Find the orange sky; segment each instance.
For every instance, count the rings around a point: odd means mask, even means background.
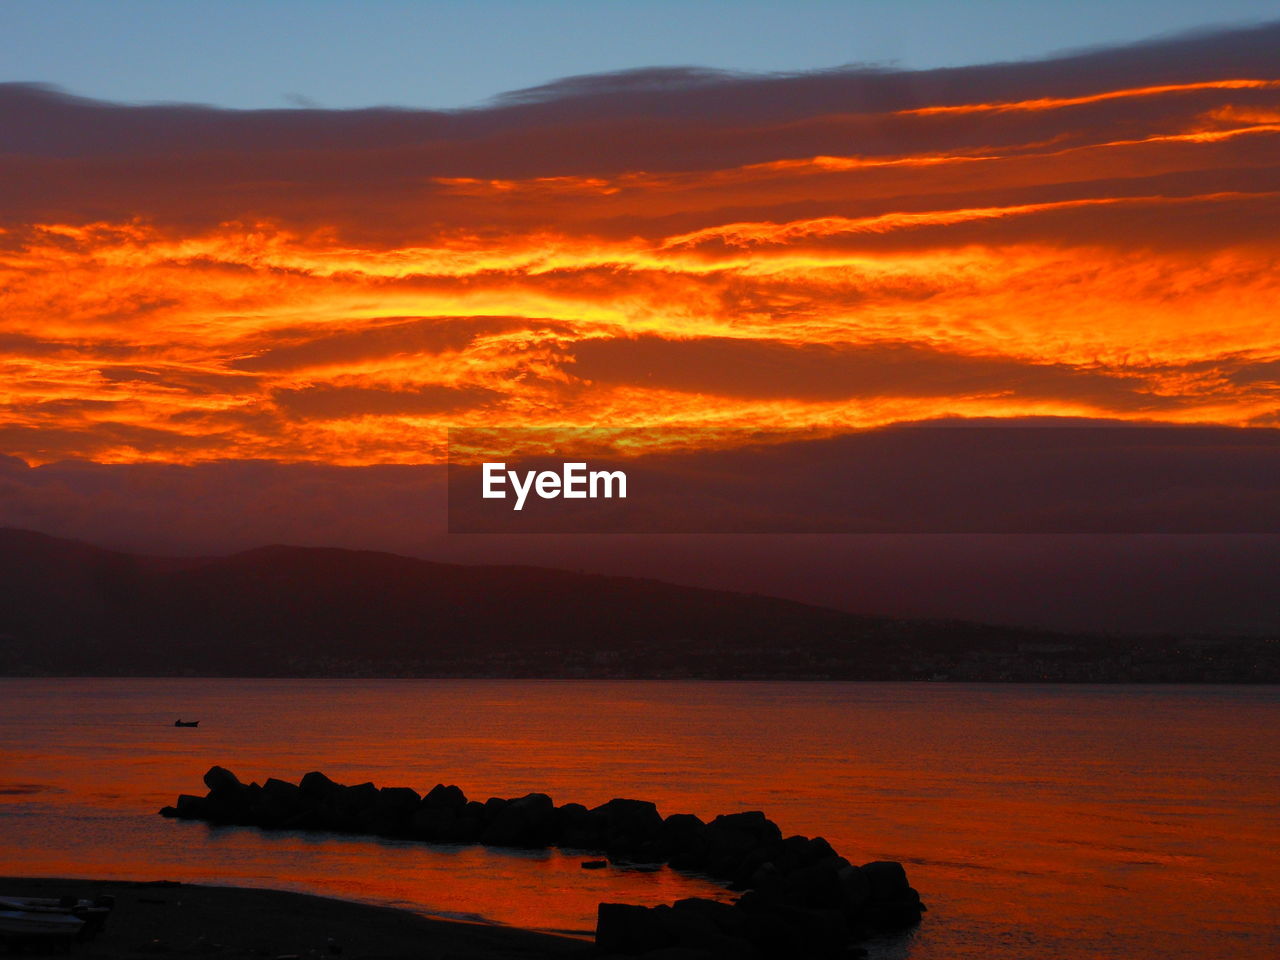
[[[609,87],[461,114],[383,111],[232,112],[180,107],[116,107],[14,86],[0,87],[0,116],[23,120],[0,165],[0,450],[36,463],[74,457],[109,462],[258,458],[354,464],[439,461],[447,425],[657,427],[809,436],[936,416],[1054,415],[1275,426],[1280,405],[1280,78],[1226,51],[1167,67],[1110,56],[929,74],[824,74],[804,80],[731,79],[650,93]]]

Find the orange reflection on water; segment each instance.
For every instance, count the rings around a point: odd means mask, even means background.
[[[672,872],[583,871],[575,854],[518,853],[180,823],[154,815],[179,792],[198,791],[205,767],[224,762],[245,778],[297,777],[315,767],[340,780],[428,788],[438,781],[459,783],[472,798],[546,791],[558,802],[600,803],[616,795],[653,799],[664,813],[763,809],[788,833],[823,835],[854,862],[885,858],[903,860],[931,909],[916,936],[883,955],[978,960],[998,943],[1005,958],[1202,958],[1229,943],[1231,957],[1261,960],[1275,955],[1277,867],[1267,853],[1280,840],[1275,745],[1255,733],[1275,726],[1280,704],[1275,688],[1043,687],[1013,685],[448,681],[150,681],[4,680],[0,705],[1,791],[22,783],[35,790],[3,794],[0,858],[13,872],[208,879],[310,890],[547,929],[589,931],[600,899],[657,903],[715,888]],[[176,714],[202,720],[198,731],[172,729]]]

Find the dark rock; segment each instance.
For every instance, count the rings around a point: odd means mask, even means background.
[[[313,771],[303,775],[299,785],[301,795],[309,801],[320,802],[325,798],[334,795],[342,790],[343,786],[330,779],[324,773]]]
[[[809,854],[810,839],[802,836],[793,836],[760,845],[750,852],[744,862],[744,869],[754,870],[765,863],[770,863],[775,867],[779,874],[786,875],[814,861]]]
[[[457,822],[458,814],[452,808],[422,806],[412,814],[409,824],[409,834],[415,838],[426,841],[443,841]]]
[[[417,792],[407,787],[384,787],[377,791],[376,797],[371,807],[363,810],[359,817],[360,828],[365,832],[388,837],[408,834],[410,818],[418,808],[421,799]]]
[[[349,786],[341,786],[321,799],[318,805],[306,817],[326,830],[357,832],[366,829],[367,816],[377,802],[378,790],[371,782]]]
[[[920,901],[918,892],[908,886],[904,892],[890,900],[873,902],[868,905],[864,913],[864,918],[874,929],[882,931],[894,931],[909,928],[919,923],[924,908]]]
[[[533,793],[505,804],[486,828],[481,837],[482,843],[503,846],[540,847],[548,845],[554,839],[557,821],[555,807],[550,797],[545,794]]]
[[[783,915],[792,930],[792,955],[811,957],[844,957],[850,941],[850,930],[842,913],[836,910],[790,908],[784,910]]]
[[[205,775],[208,797],[180,795],[175,806],[162,808],[162,816],[205,821],[366,832],[438,842],[537,847],[548,845],[602,851],[610,858],[583,861],[582,868],[599,869],[611,862],[630,870],[653,871],[665,863],[677,868],[702,870],[746,892],[733,905],[696,897],[653,908],[602,902],[597,913],[597,949],[632,954],[656,951],[670,956],[752,960],[768,956],[848,957],[852,939],[905,929],[919,922],[924,907],[900,863],[882,860],[854,867],[820,837],[782,836],[778,827],[759,810],[722,815],[707,823],[687,813],[662,818],[652,802],[617,797],[591,810],[573,802],[557,808],[546,794],[534,793],[515,799],[491,798],[485,802],[468,801],[460,787],[438,784],[424,797],[407,787],[377,789],[371,782],[346,787],[314,770],[296,784],[274,778],[245,786],[231,771],[215,765]]]
[[[207,813],[207,798],[183,794],[177,798],[175,812],[176,817],[184,819],[204,819]]]
[[[389,816],[407,819],[421,804],[421,798],[415,790],[407,787],[383,787],[379,791],[375,809],[381,814]]]
[[[756,838],[757,844],[781,839],[781,830],[760,811],[748,811],[717,816],[709,826],[744,833]]]
[[[410,826],[410,819],[422,800],[415,790],[405,787],[384,787],[377,791],[371,804],[363,806],[357,816],[357,823],[362,831],[384,837],[404,836]]]
[[[894,861],[877,861],[861,865],[860,869],[867,881],[870,901],[881,903],[891,902],[903,896],[910,888],[905,871],[901,863]]]
[[[687,898],[674,902],[673,909],[679,913],[699,916],[712,923],[719,932],[732,937],[739,938],[745,936],[745,922],[742,912],[734,905],[705,898]]]
[[[269,801],[284,802],[295,806],[300,802],[302,794],[299,785],[276,778],[269,778],[261,788],[261,798],[264,802]]]
[[[708,826],[704,835],[705,851],[702,867],[709,873],[720,878],[742,882],[744,871],[748,876],[753,868],[748,859],[751,854],[766,845],[781,839],[781,831],[759,811],[717,816]]]
[[[852,932],[841,911],[815,909],[764,903],[758,900],[750,904],[742,904],[747,937],[760,953],[770,955],[821,958],[845,956]]]
[[[754,868],[744,882],[734,889],[749,889],[758,891],[780,901],[782,896],[783,882],[783,875],[771,861],[765,861]]]
[[[857,866],[849,865],[839,869],[838,874],[844,893],[845,901],[849,908],[854,911],[860,910],[870,898],[870,884],[864,872]]]
[[[360,784],[345,787],[341,794],[341,803],[347,811],[356,813],[369,811],[376,805],[379,793],[378,789],[372,782],[365,782]]]
[[[486,826],[496,820],[499,815],[511,801],[508,799],[496,797],[491,797],[483,803],[482,816],[483,821]]]
[[[702,947],[724,936],[711,918],[696,910],[679,910],[672,906],[656,906],[649,910],[653,922],[657,923],[674,942],[681,946]]]
[[[815,863],[838,855],[827,840],[822,837],[815,837],[807,840],[803,853],[803,865]]]
[[[584,825],[590,820],[590,814],[586,807],[577,803],[567,803],[555,809],[555,824],[556,842],[562,846],[573,846],[563,840],[566,834],[570,834]]]
[[[668,906],[644,907],[614,904],[601,904],[598,912],[597,946],[600,951],[639,954],[649,957],[670,955],[711,957],[723,960],[750,960],[756,955],[744,935],[746,927],[731,905],[694,898]]]
[[[656,912],[642,906],[603,902],[598,905],[596,935],[595,939],[597,950],[606,953],[638,954],[669,947],[676,946],[675,937],[666,929]]]
[[[789,923],[770,906],[748,896],[739,901],[739,908],[742,915],[745,938],[756,947],[758,952],[765,956],[798,956],[798,953],[789,949],[793,944],[793,936]]]
[[[299,785],[270,777],[261,788],[258,796],[251,806],[253,818],[261,826],[276,827],[286,825],[301,812],[301,793]]]
[[[205,799],[202,818],[211,823],[249,825],[257,822],[252,810],[261,788],[251,792],[248,787],[238,793],[229,794],[225,791],[212,791]]]
[[[626,855],[648,858],[655,854],[661,838],[663,821],[653,802],[621,798],[616,798],[590,811],[592,815],[599,818],[603,826],[604,836],[604,847],[609,854]]]
[[[566,804],[557,811],[557,841],[561,847],[594,850],[601,850],[605,848],[608,838],[608,828],[606,816],[588,810],[580,804]]]
[[[206,772],[203,779],[211,794],[223,794],[232,795],[238,793],[244,786],[231,770],[215,765]]]
[[[622,798],[615,798],[595,808],[591,812],[601,815],[611,827],[616,825],[641,832],[649,832],[656,837],[660,833],[663,821],[653,802]]]
[[[448,785],[438,784],[427,793],[421,802],[424,807],[448,809],[456,811],[467,805],[467,799],[463,791],[455,785]]]
[[[705,854],[707,825],[697,816],[690,814],[673,814],[664,819],[660,835],[660,842],[672,866],[678,869],[695,869],[700,865]]]
[[[473,843],[478,842],[484,829],[484,823],[480,816],[470,809],[472,805],[470,803],[455,820],[451,826],[447,828],[441,838],[441,842],[454,843]]]
[[[263,788],[258,783],[254,782],[236,791],[223,790],[211,791],[207,799],[205,818],[210,822],[221,824],[252,825],[259,823],[255,811],[260,802]]]
[[[841,858],[833,857],[796,870],[781,879],[780,894],[782,901],[793,905],[818,908],[841,909],[847,905],[844,886],[841,880],[839,870],[850,865]]]

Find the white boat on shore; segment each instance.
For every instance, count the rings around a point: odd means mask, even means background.
[[[103,929],[114,905],[114,897],[105,896],[94,899],[81,899],[74,897],[31,897],[0,895],[0,942],[7,945],[64,942],[78,937],[83,939],[92,938]]]
[[[86,921],[64,910],[51,909],[18,910],[12,909],[0,909],[0,940],[69,940],[79,935]]]

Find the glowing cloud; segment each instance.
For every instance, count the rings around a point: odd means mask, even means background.
[[[129,107],[78,100],[30,86],[0,85],[0,450],[37,462],[77,456],[109,462],[255,458],[356,464],[439,461],[447,426],[594,424],[711,431],[728,444],[737,430],[784,439],[934,417],[1059,415],[1240,425],[1276,423],[1280,413],[1280,163],[1280,26],[1043,61],[924,73],[851,71],[766,79],[664,71],[658,85],[641,74],[585,79],[517,95],[483,109],[451,114],[391,110],[234,112],[183,106]]]

